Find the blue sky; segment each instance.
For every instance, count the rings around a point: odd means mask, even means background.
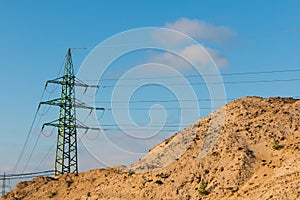
[[[298,11],[300,5],[299,1],[197,1],[180,2],[172,1],[90,1],[86,2],[80,1],[0,1],[0,8],[0,69],[1,97],[0,101],[1,139],[0,145],[1,155],[0,172],[12,170],[19,155],[44,88],[45,81],[57,77],[62,65],[67,48],[72,47],[92,47],[115,34],[135,28],[150,27],[166,27],[171,24],[175,25],[183,18],[190,22],[194,21],[214,27],[225,27],[233,33],[229,38],[215,42],[193,35],[198,42],[218,53],[222,58],[226,59],[226,66],[220,68],[221,73],[229,73],[255,71],[273,71],[291,69],[300,69],[300,15]],[[254,84],[225,84],[226,93],[228,98],[235,98],[254,95],[267,97],[272,96],[299,96],[299,81],[291,82],[277,82]],[[162,53],[156,51],[134,52],[119,59],[106,74],[105,78],[119,77],[123,74],[115,75],[116,71],[122,73],[128,69],[134,64],[142,64]],[[27,171],[31,171],[39,167],[40,162],[55,141],[55,135],[48,137],[41,136]],[[295,79],[299,77],[299,72],[291,73],[277,73],[243,76],[223,76],[224,81],[263,80],[284,79]],[[155,99],[175,99],[174,95],[164,89],[152,85],[145,91],[137,92],[132,98],[136,100]],[[83,147],[80,147],[81,171],[102,166],[90,157]],[[92,49],[82,50],[73,50],[74,69],[78,71],[82,61],[89,54]],[[111,131],[109,135],[114,142],[126,149],[130,146],[134,146],[134,142],[120,139],[117,131]],[[148,114],[142,111],[134,111],[132,115],[134,120],[139,124],[146,124],[150,121]],[[112,90],[102,90],[101,96],[97,95],[97,100],[109,101]],[[163,138],[172,135],[171,131],[145,146],[137,149],[148,149]],[[108,111],[101,119],[103,124],[115,124]],[[54,108],[48,115],[41,119],[41,123],[55,118],[57,113]],[[31,149],[27,149],[17,172],[22,171]],[[171,117],[168,122],[176,124],[178,111],[167,111]],[[52,168],[53,158],[51,154],[41,169]],[[171,107],[179,106],[175,103],[161,103],[162,106]],[[32,135],[34,141],[41,124],[36,124],[36,130]],[[203,89],[205,94],[201,95],[196,92],[198,97],[209,97],[207,90]],[[147,108],[152,104],[139,104],[133,106]],[[199,117],[207,115],[210,111],[203,111]],[[104,103],[98,105],[108,108],[110,104]],[[58,90],[51,97],[59,95]],[[187,71],[186,74],[192,74],[194,71]],[[108,85],[115,82],[103,82]],[[189,80],[195,83],[199,80]],[[204,103],[203,107],[211,105]],[[196,121],[192,118],[187,121]]]

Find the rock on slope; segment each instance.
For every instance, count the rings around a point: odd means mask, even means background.
[[[300,199],[300,156],[299,152],[300,144],[300,100],[278,97],[265,99],[258,97],[247,97],[234,101],[163,142],[152,150],[143,158],[133,165],[125,172],[118,168],[99,169],[74,175],[64,175],[56,179],[38,177],[32,181],[19,183],[13,191],[6,195],[4,199],[80,199],[215,199]],[[226,110],[226,116],[224,125],[213,128],[212,133],[220,133],[215,143],[210,143],[212,148],[205,157],[200,157],[203,143],[210,136],[208,132],[211,119],[221,114]]]

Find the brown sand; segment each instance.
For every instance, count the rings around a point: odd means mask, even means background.
[[[265,99],[258,97],[247,97],[234,101],[163,142],[154,148],[143,158],[129,168],[121,167],[116,167],[105,169],[98,169],[74,175],[64,175],[56,179],[39,177],[29,181],[19,183],[16,188],[6,195],[4,199],[56,199],[77,200],[116,199],[208,199],[216,200],[221,199],[252,199],[285,199],[289,200],[300,199],[300,118],[300,100],[278,97]],[[212,119],[223,114],[226,109],[225,125],[211,125]],[[217,139],[214,143],[211,138]]]

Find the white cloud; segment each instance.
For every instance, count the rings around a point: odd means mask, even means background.
[[[201,21],[196,19],[192,20],[186,18],[182,18],[172,23],[167,23],[165,24],[165,28],[173,29],[181,32],[195,39],[209,41],[221,41],[227,39],[233,38],[236,34],[228,27],[224,26],[217,26],[204,22],[206,21]]]
[[[183,71],[191,69],[194,67],[199,68],[203,68],[213,63],[214,62],[218,67],[222,67],[227,65],[228,62],[226,58],[220,55],[219,52],[213,49],[206,47],[198,45],[192,45],[186,47],[179,52],[177,56],[173,54],[168,52],[161,54],[155,56],[151,58],[150,62],[158,63],[170,66],[171,67],[180,71]],[[187,63],[190,62],[191,64]]]
[[[168,52],[154,56],[150,59],[150,62],[157,63],[169,66],[180,71],[183,70],[185,70],[191,68],[191,66],[181,58],[178,56]],[[163,72],[165,71],[160,71]]]
[[[155,63],[159,63],[167,65],[171,67],[180,71],[190,70],[194,67],[202,69],[214,63],[219,67],[223,67],[227,65],[228,61],[226,57],[222,56],[216,48],[212,48],[205,46],[202,44],[196,45],[196,43],[192,42],[184,35],[176,33],[170,35],[170,31],[161,30],[157,30],[152,35],[154,40],[160,44],[164,45],[168,49],[172,49],[178,53],[178,55],[175,55],[169,52],[153,56],[149,61]],[[206,42],[213,42],[218,43],[235,37],[235,32],[228,27],[224,26],[217,26],[206,22],[201,20],[193,19],[181,18],[173,22],[165,23],[164,28],[168,28],[184,33],[192,38],[197,41]],[[184,59],[188,60],[191,64],[187,63]]]
[[[196,45],[192,45],[183,49],[180,53],[181,56],[187,59],[193,63],[197,67],[204,67],[213,62],[218,66],[221,67],[227,64],[227,60],[226,58],[219,55],[218,51],[212,49],[207,47]]]

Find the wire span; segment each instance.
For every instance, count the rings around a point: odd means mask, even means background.
[[[291,73],[300,72],[300,69],[287,69],[285,70],[279,70],[261,71],[256,71],[240,72],[228,73],[212,74],[208,74],[203,76],[200,74],[195,74],[185,75],[179,76],[181,75],[173,76],[167,76],[151,77],[147,77],[129,78],[125,78],[121,79],[117,78],[110,78],[98,80],[83,80],[86,81],[108,81],[127,80],[140,80],[151,79],[149,80],[156,79],[162,79],[175,78],[184,77],[188,78],[199,77],[197,78],[206,77],[227,76],[246,75],[252,75],[265,74],[284,73]]]
[[[11,177],[26,176],[31,175],[35,175],[48,173],[52,173],[55,171],[53,170],[48,170],[44,171],[36,172],[24,173],[10,174],[6,174],[5,177],[8,177],[8,178]],[[4,176],[5,175],[0,175],[0,178],[4,177]]]
[[[211,82],[205,82],[191,83],[185,84],[187,83],[180,83],[168,84],[164,84],[164,86],[176,86],[195,85],[208,85],[227,84],[250,84],[261,83],[265,83],[284,82],[291,82],[300,81],[300,78],[296,78],[292,79],[282,79],[264,80],[257,80],[239,81],[229,81]],[[119,84],[117,85],[99,85],[100,87],[105,88],[124,87],[131,87],[144,86],[140,84]],[[145,86],[156,85],[158,84],[146,84],[148,85],[143,85]]]

